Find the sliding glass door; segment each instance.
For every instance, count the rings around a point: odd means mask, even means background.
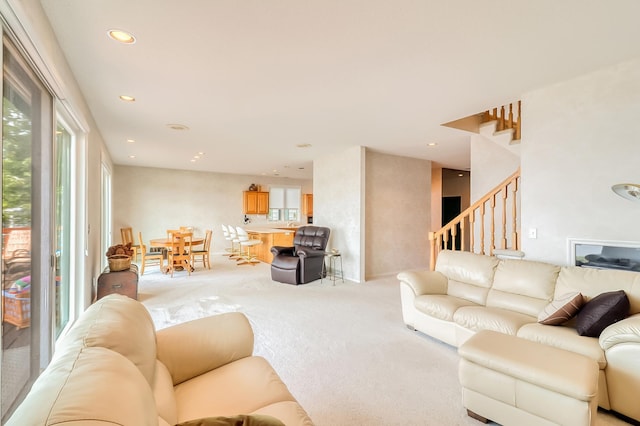
[[[50,254],[51,250],[51,180],[52,99],[12,43],[5,39],[3,44],[2,127],[2,283],[2,341],[1,400],[2,420],[6,419],[22,396],[29,388],[43,366],[48,362],[52,348],[52,329],[51,325],[53,298]]]

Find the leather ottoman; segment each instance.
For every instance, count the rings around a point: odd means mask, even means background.
[[[468,339],[458,350],[460,356],[459,377],[462,386],[463,404],[470,416],[482,421],[492,420],[503,425],[553,425],[578,426],[595,425],[597,410],[598,366],[596,361],[585,356],[513,336],[487,330],[483,330]]]

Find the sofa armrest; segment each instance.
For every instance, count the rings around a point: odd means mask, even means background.
[[[270,250],[274,257],[275,256],[279,254],[285,254],[291,256],[295,255],[294,254],[294,247],[274,246],[272,246]]]
[[[599,344],[605,351],[618,344],[625,343],[636,343],[640,344],[640,314],[635,314],[611,325],[604,329],[599,338]]]
[[[400,272],[397,276],[401,283],[407,284],[412,289],[416,296],[427,294],[447,294],[448,280],[446,276],[441,273],[436,271],[420,270],[411,270]]]
[[[183,323],[157,331],[157,357],[167,368],[171,375],[174,386],[199,375],[215,369],[239,359],[251,356],[253,352],[254,336],[250,323],[244,314],[237,312],[232,312],[206,317]]]
[[[297,250],[296,255],[299,257],[309,258],[314,257],[324,257],[325,253],[324,250],[319,250],[310,248],[302,247]]]

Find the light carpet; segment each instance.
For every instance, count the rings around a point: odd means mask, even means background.
[[[212,270],[204,270],[201,266],[189,277],[186,272],[176,272],[173,278],[160,273],[157,266],[148,267],[139,282],[139,300],[148,308],[158,329],[203,316],[232,311],[242,311],[249,319],[255,334],[255,354],[265,357],[273,366],[296,398],[307,411],[317,426],[368,425],[372,426],[417,425],[481,425],[468,417],[461,403],[461,391],[457,377],[458,356],[454,348],[406,328],[402,320],[398,280],[394,277],[379,278],[363,284],[337,281],[335,285],[327,279],[297,286],[273,282],[270,278],[270,266],[265,264],[239,266],[222,255],[212,255]],[[628,424],[606,412],[598,412],[597,426],[622,425]]]

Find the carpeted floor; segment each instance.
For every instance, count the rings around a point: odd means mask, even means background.
[[[177,272],[173,278],[160,273],[157,267],[149,266],[139,281],[139,298],[150,311],[158,329],[202,316],[231,311],[241,311],[247,315],[255,331],[255,353],[268,359],[317,426],[367,425],[376,426],[481,425],[477,421],[470,419],[462,405],[457,377],[458,358],[455,349],[419,333],[408,330],[402,322],[398,283],[395,277],[381,278],[362,284],[338,281],[335,285],[326,280],[299,286],[271,282],[269,265],[240,266],[220,255],[212,255],[212,268],[209,272],[200,266],[190,277],[186,272]],[[628,424],[606,412],[600,412],[597,421],[598,426]]]

